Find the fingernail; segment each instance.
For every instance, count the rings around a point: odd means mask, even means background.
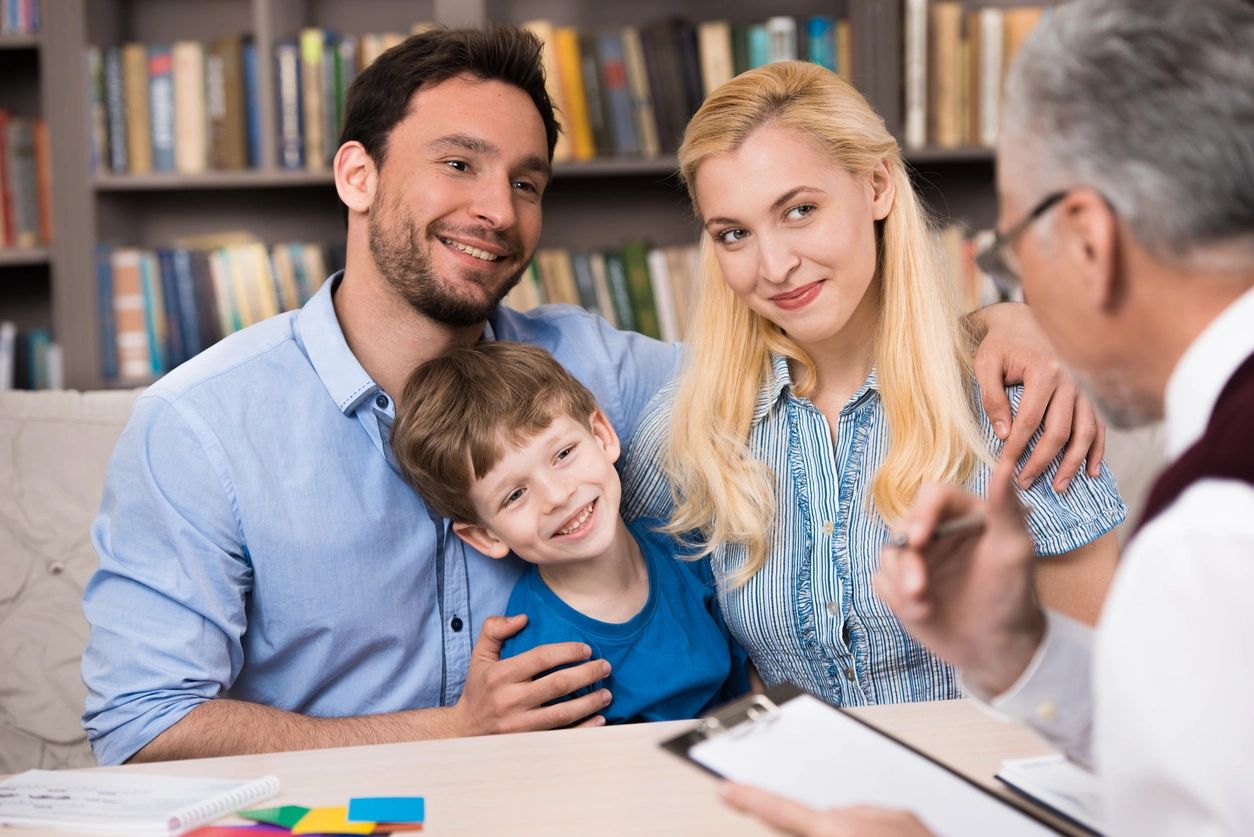
[[[583,657],[587,658],[591,657],[592,651],[589,645],[583,644]]]
[[[1021,475],[1018,481],[1018,486],[1022,489],[1026,489],[1030,488],[1036,477],[1030,477],[1025,475]]]
[[[612,696],[608,689],[604,689],[606,690],[602,690],[602,701],[603,705],[607,705],[611,702]]]
[[[606,719],[602,716],[597,715],[593,720],[593,726],[602,726],[606,725]]]
[[[612,667],[608,661],[604,661],[602,667],[602,676],[607,676],[611,673]]]
[[[994,429],[995,433],[1000,439],[1004,440],[1007,435],[1007,427],[1004,421],[997,421],[994,425]]]
[[[1056,490],[1056,493],[1065,493],[1069,487],[1070,483],[1070,479],[1063,479],[1059,484]]]

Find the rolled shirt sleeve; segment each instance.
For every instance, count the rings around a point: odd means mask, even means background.
[[[244,662],[241,639],[246,627],[245,602],[252,576],[237,520],[232,493],[203,428],[157,395],[141,397],[111,460],[101,507],[90,532],[101,564],[84,591],[84,609],[91,631],[82,662],[82,673],[88,692],[83,723],[100,764],[122,763],[203,701],[218,696],[230,687]]]

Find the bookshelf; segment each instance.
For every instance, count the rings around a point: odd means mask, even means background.
[[[902,0],[783,0],[765,10],[754,0],[696,0],[681,7],[672,0],[638,0],[630,4],[583,3],[572,0],[219,0],[61,0],[45,3],[42,36],[0,39],[0,68],[7,68],[13,55],[32,66],[21,87],[38,99],[52,138],[54,243],[44,252],[0,254],[0,284],[10,285],[13,271],[36,278],[18,293],[0,289],[3,307],[20,306],[22,319],[50,326],[63,349],[67,386],[83,389],[104,388],[97,311],[95,254],[98,243],[157,247],[186,236],[247,229],[268,244],[286,241],[342,241],[343,224],[329,171],[288,171],[280,167],[274,45],[310,26],[352,34],[407,30],[416,21],[431,21],[452,26],[545,19],[582,30],[635,25],[680,14],[691,20],[761,21],[769,15],[808,16],[822,14],[849,18],[853,35],[853,77],[898,135],[902,129]],[[114,46],[130,41],[157,43],[188,39],[205,42],[243,34],[251,36],[257,54],[261,165],[257,168],[189,174],[166,173],[124,174],[90,171],[87,45]],[[688,203],[675,173],[674,156],[603,158],[560,164],[545,199],[544,247],[596,247],[644,237],[660,246],[691,243],[697,234]],[[992,153],[986,148],[922,148],[908,153],[930,202],[940,213],[986,227],[992,220]]]

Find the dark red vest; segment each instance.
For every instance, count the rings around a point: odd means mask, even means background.
[[[1234,479],[1254,486],[1254,355],[1250,355],[1225,386],[1215,406],[1209,423],[1202,437],[1161,473],[1153,486],[1136,527],[1136,532],[1162,512],[1193,483],[1204,478]]]

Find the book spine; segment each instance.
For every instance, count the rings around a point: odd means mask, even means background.
[[[10,244],[18,247],[29,248],[38,246],[40,240],[39,229],[38,169],[36,158],[34,121],[27,118],[10,118],[7,124],[4,161],[8,196],[8,216],[11,220]]]
[[[92,174],[102,171],[107,167],[109,159],[107,113],[105,101],[103,55],[102,50],[96,46],[89,46],[86,51],[87,77],[87,91],[89,107],[89,170]]]
[[[795,19],[785,16],[776,16],[766,20],[765,27],[768,44],[768,61],[792,61],[797,60],[797,29]]]
[[[208,127],[208,165],[215,170],[219,170],[228,168],[225,162],[226,123],[226,96],[225,61],[220,42],[217,42],[205,57],[205,104]]]
[[[47,123],[42,119],[38,119],[33,122],[34,140],[34,156],[35,162],[38,233],[40,241],[46,245],[53,244],[52,210],[52,184],[51,157],[52,153]]]
[[[589,160],[596,156],[597,151],[588,112],[589,106],[585,95],[578,32],[569,26],[555,29],[556,50],[564,93],[568,109],[567,118],[567,129],[570,135],[573,156],[577,160]]]
[[[337,110],[336,84],[338,53],[338,43],[336,38],[329,33],[325,35],[321,56],[322,112],[323,120],[321,161],[325,167],[329,167],[337,147],[339,114]]]
[[[750,24],[747,28],[748,50],[748,62],[749,68],[756,68],[769,63],[771,51],[769,35],[764,24]]]
[[[326,32],[317,28],[302,29],[299,41],[300,61],[300,95],[301,99],[304,159],[305,168],[312,171],[325,169],[325,152],[323,110],[324,106],[322,61]]]
[[[621,255],[611,251],[604,254],[606,280],[610,291],[617,328],[630,331],[636,329],[636,323],[628,288],[628,283],[626,271]]]
[[[613,151],[613,143],[608,120],[608,113],[600,82],[600,75],[596,55],[596,36],[589,33],[582,33],[579,39],[579,46],[581,66],[581,78],[584,84],[584,99],[595,148],[598,154],[607,154]]]
[[[979,11],[979,80],[980,86],[978,112],[979,116],[978,142],[991,148],[996,143],[1000,117],[1000,100],[1002,81],[1002,64],[1004,21],[1001,9],[986,8]]]
[[[635,130],[635,121],[626,72],[621,37],[617,31],[605,31],[598,37],[598,56],[601,72],[601,81],[608,105],[611,129],[614,140],[614,151],[618,154],[638,154],[640,149]]]
[[[258,78],[257,53],[255,45],[251,40],[245,40],[241,46],[241,57],[243,85],[246,146],[246,165],[251,168],[258,168],[262,165],[261,156],[261,137],[260,94]]]
[[[648,336],[660,339],[661,335],[647,262],[647,246],[642,242],[630,242],[622,247],[622,258],[627,280],[627,289],[634,320],[634,330]]]
[[[730,23],[724,20],[702,22],[698,27],[697,32],[704,97],[708,96],[733,77],[733,64]]]
[[[522,23],[522,28],[534,34],[542,44],[541,60],[545,76],[546,90],[555,109],[559,120],[564,122],[569,119],[569,108],[565,98],[565,89],[561,79],[560,67],[556,49],[554,25],[548,20],[533,20]],[[553,162],[566,162],[573,159],[573,146],[567,131],[559,132],[553,156]]]
[[[117,335],[114,316],[114,295],[111,259],[111,248],[105,245],[99,245],[96,250],[96,306],[99,328],[101,370],[103,378],[107,381],[115,380],[118,376]]]
[[[279,163],[283,169],[303,169],[305,147],[302,136],[301,62],[300,57],[300,48],[294,40],[275,43],[274,50],[277,69]]]
[[[656,158],[661,152],[657,120],[639,30],[632,26],[625,26],[621,31],[624,58],[633,109],[634,123],[641,154],[648,158]]]
[[[833,19],[825,15],[816,15],[809,18],[806,25],[807,45],[807,60],[834,72],[838,69],[836,59],[835,26]]]
[[[182,314],[180,308],[180,299],[177,289],[172,250],[162,249],[157,252],[158,275],[161,289],[162,308],[166,321],[165,350],[166,370],[175,368],[187,358],[182,331]]]
[[[176,170],[174,148],[175,138],[174,115],[174,98],[171,48],[161,45],[153,45],[148,48],[149,103],[150,111],[150,138],[153,170],[157,172],[171,172]]]
[[[143,282],[140,270],[140,253],[133,249],[114,250],[111,257],[113,284],[114,321],[116,325],[118,380],[126,382],[144,381],[151,376],[148,334],[145,321]]]
[[[174,149],[176,170],[183,174],[197,174],[206,171],[208,164],[207,140],[208,136],[204,47],[200,43],[192,41],[178,41],[171,49],[174,105]]]
[[[149,353],[149,372],[153,377],[158,376],[168,369],[168,349],[167,345],[168,331],[166,321],[159,266],[155,254],[151,251],[141,250],[139,254],[139,265],[141,285],[144,302],[144,321]]]
[[[8,156],[8,125],[11,119],[7,111],[0,107],[0,246],[9,247],[14,246],[13,192],[12,175],[9,169]]]
[[[126,123],[127,151],[130,173],[145,174],[153,170],[149,98],[148,65],[148,55],[144,44],[129,43],[122,47],[123,74]]]
[[[183,248],[178,248],[170,252],[171,271],[173,276],[173,286],[182,347],[182,360],[189,359],[203,350],[200,332],[194,281],[189,250]]]
[[[659,335],[662,340],[669,342],[678,342],[680,338],[680,330],[671,287],[671,281],[665,252],[660,249],[650,249],[647,254],[647,271],[651,286],[653,300],[657,314]]]
[[[928,114],[927,100],[928,92],[928,13],[927,0],[906,0],[905,15],[905,141],[906,147],[917,148],[925,146],[927,142]]]
[[[108,155],[106,159],[109,169],[115,173],[125,173],[128,169],[128,145],[126,107],[123,91],[122,51],[116,47],[111,47],[104,51],[104,82],[108,135]]]

